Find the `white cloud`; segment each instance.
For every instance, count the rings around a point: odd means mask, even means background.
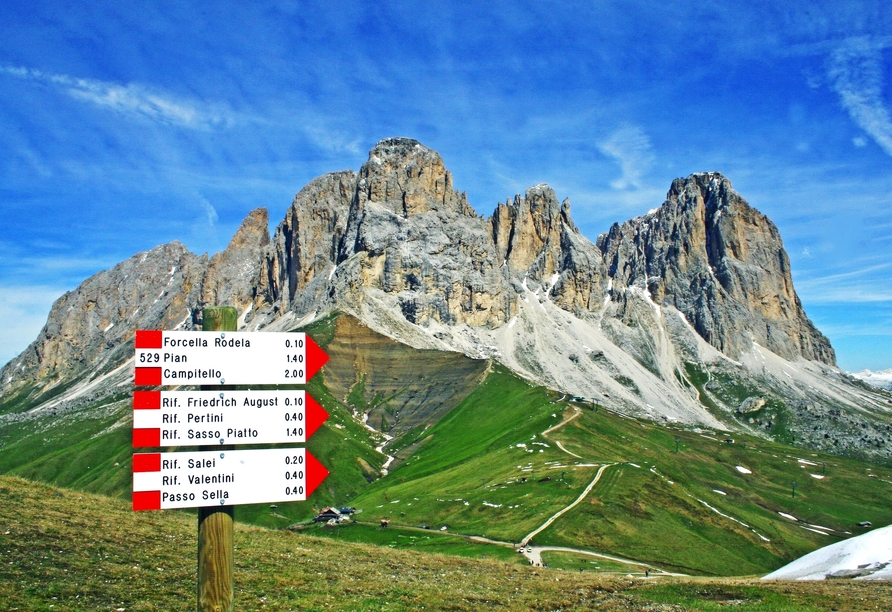
[[[207,199],[203,197],[199,197],[199,202],[203,210],[206,222],[210,228],[214,228],[219,218],[217,211]]]
[[[48,73],[24,67],[0,66],[0,73],[23,80],[46,84],[55,87],[74,99],[122,114],[144,118],[157,122],[195,129],[207,129],[229,125],[235,120],[235,115],[222,104],[187,99],[137,83],[122,84],[92,79],[77,78],[63,74]]]
[[[855,123],[869,135],[887,154],[892,155],[892,118],[884,105],[882,92],[883,78],[883,49],[892,46],[892,40],[886,38],[878,39],[867,37],[853,37],[846,40],[831,52],[828,62],[828,77],[832,87],[839,94],[841,103]],[[856,146],[862,146],[855,140]]]
[[[611,187],[617,190],[624,190],[632,188],[638,189],[642,188],[642,177],[652,166],[654,159],[651,142],[646,133],[639,126],[625,126],[616,130],[605,140],[597,144],[601,152],[616,160],[620,166],[621,176],[616,180],[611,182]]]
[[[888,272],[892,267],[892,263],[882,263],[850,271],[796,281],[796,288],[803,300],[813,304],[832,304],[892,302],[892,290],[887,278]]]

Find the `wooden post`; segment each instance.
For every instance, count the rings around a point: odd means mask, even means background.
[[[234,564],[233,543],[233,506],[199,507],[198,520],[198,533],[197,608],[199,612],[233,612],[233,583]],[[203,331],[236,331],[238,312],[234,307],[217,307],[203,309]],[[224,452],[234,449],[232,445],[219,446],[202,446],[199,450],[217,450]],[[213,390],[229,388],[222,386],[203,386],[202,389]]]

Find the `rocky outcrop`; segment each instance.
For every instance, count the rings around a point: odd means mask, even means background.
[[[446,170],[439,154],[411,139],[394,138],[381,141],[370,153],[368,161],[361,168],[355,194],[351,202],[346,233],[340,249],[336,291],[339,299],[360,309],[366,290],[387,295],[409,323],[423,325],[429,322],[494,327],[506,321],[510,303],[506,296],[504,279],[498,268],[498,261],[484,221],[470,208],[465,194],[453,190],[451,174]]]
[[[570,217],[570,203],[567,198],[560,205],[554,191],[548,185],[538,185],[529,189],[524,196],[516,196],[513,201],[498,205],[490,220],[495,247],[510,279],[522,280],[528,278],[547,288],[546,292],[564,309],[576,312],[595,309],[599,304],[604,292],[605,270],[600,252],[590,241],[583,237]]]
[[[198,309],[208,306],[219,305],[233,305],[242,313],[252,304],[256,296],[261,276],[262,255],[269,241],[268,222],[268,211],[264,208],[258,208],[249,213],[224,251],[216,254],[211,258],[201,286],[201,298]]]
[[[569,200],[559,201],[551,187],[539,184],[497,207],[489,219],[477,215],[454,183],[439,154],[410,138],[388,138],[376,144],[358,173],[348,170],[315,178],[298,194],[270,240],[266,209],[252,210],[227,248],[207,261],[175,242],[139,255],[84,282],[77,290],[59,299],[37,341],[0,372],[5,391],[23,381],[63,381],[100,364],[121,363],[132,355],[129,342],[136,328],[190,329],[199,323],[201,307],[212,304],[236,305],[245,329],[288,329],[333,311],[348,311],[373,329],[414,347],[445,349],[497,360],[534,381],[574,394],[598,398],[618,410],[720,426],[716,416],[706,411],[687,377],[686,363],[738,357],[750,372],[765,371],[764,360],[754,356],[760,347],[785,360],[803,359],[833,365],[834,351],[805,315],[792,284],[789,261],[776,227],[732,189],[730,182],[719,173],[700,173],[674,181],[663,205],[648,214],[614,226],[594,244],[581,234],[571,218]],[[740,399],[727,405],[729,416],[739,407]]]
[[[194,306],[200,301],[201,283],[208,265],[207,256],[197,257],[178,242],[173,242],[136,255],[108,270],[96,274],[85,281],[75,290],[65,294],[53,304],[46,324],[34,342],[20,355],[8,363],[0,372],[0,383],[4,396],[24,386],[35,386],[40,390],[70,381],[81,375],[95,375],[107,366],[117,365],[133,355],[131,340],[136,329],[193,329]]]
[[[637,288],[657,304],[675,306],[704,339],[726,355],[736,358],[752,349],[754,342],[787,359],[800,357],[833,365],[836,356],[829,342],[808,319],[793,288],[789,260],[776,227],[768,218],[753,208],[733,190],[729,181],[719,173],[699,173],[673,182],[664,205],[648,214],[614,226],[598,241],[605,258],[616,295],[630,288]]]
[[[341,241],[345,232],[350,202],[356,191],[356,174],[350,170],[328,174],[315,179],[298,192],[284,219],[277,228],[271,243],[262,256],[262,269],[257,290],[259,308],[274,304],[277,313],[284,313],[290,310],[310,311],[327,298],[329,274],[336,264]]]

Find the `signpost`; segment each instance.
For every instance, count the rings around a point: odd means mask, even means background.
[[[200,332],[147,330],[136,331],[135,386],[188,385],[253,385],[268,384],[303,385],[327,362],[327,355],[305,333],[205,331]]]
[[[166,447],[187,445],[305,443],[328,417],[327,412],[304,390],[260,390],[254,391],[134,391],[133,447]]]
[[[231,612],[233,604],[232,576],[234,567],[232,531],[233,505],[306,500],[329,473],[305,448],[233,450],[233,444],[305,443],[329,416],[305,390],[234,390],[231,385],[304,385],[323,366],[329,357],[304,333],[236,332],[237,311],[229,306],[204,309],[203,332],[138,330],[135,339],[135,386],[202,385],[202,391],[134,391],[133,446],[142,448],[200,445],[200,451],[139,453],[133,456],[133,510],[149,510],[198,507],[198,607],[199,611]]]

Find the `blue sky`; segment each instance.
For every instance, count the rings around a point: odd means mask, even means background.
[[[574,220],[592,241],[610,226],[661,204],[673,178],[708,169],[724,172],[738,191],[779,226],[792,262],[795,286],[809,315],[833,343],[843,370],[892,368],[892,5],[887,2],[705,2],[491,3],[216,3],[201,11],[180,2],[25,3],[12,0],[0,4],[0,311],[6,330],[0,338],[0,364],[24,349],[40,330],[53,300],[92,274],[157,244],[178,239],[196,253],[221,251],[249,210],[264,205],[277,226],[296,192],[315,175],[360,166],[376,141],[387,136],[412,136],[439,152],[478,213],[490,215],[496,203],[543,181],[572,202]]]

